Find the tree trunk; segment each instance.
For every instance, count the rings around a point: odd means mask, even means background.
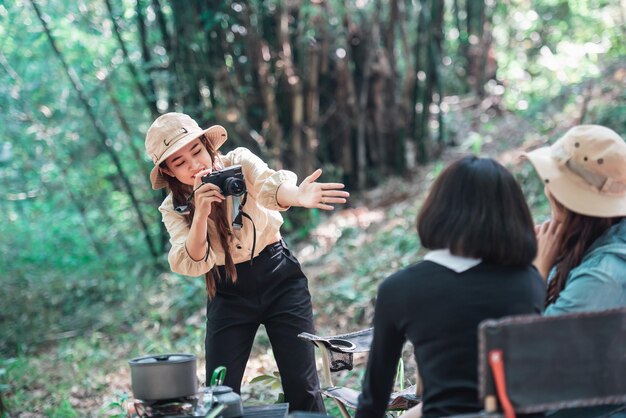
[[[304,129],[304,97],[301,77],[298,73],[293,60],[292,49],[291,43],[289,37],[289,12],[286,5],[279,6],[278,21],[278,41],[280,46],[279,59],[282,65],[285,81],[290,94],[291,112],[291,145],[294,155],[301,155],[305,160],[300,159],[295,161],[295,170],[299,176],[303,176],[307,171],[307,158],[305,154],[310,151],[306,149],[307,143],[303,144],[302,134]],[[276,141],[272,147],[275,158],[279,159],[282,143]]]
[[[132,140],[136,133],[131,128],[124,114],[124,111],[115,95],[115,93],[111,86],[110,80],[107,75],[102,81],[103,81],[104,86],[112,105],[113,110],[127,139],[127,144],[133,156],[139,167],[145,167],[143,153],[144,151],[137,148]],[[149,176],[149,170],[143,173],[142,177],[148,182]],[[145,185],[149,188],[149,183]]]
[[[411,132],[416,143],[417,151],[415,156],[417,162],[424,163],[427,161],[426,139],[427,126],[423,126],[424,119],[423,114],[428,112],[428,107],[423,105],[425,101],[429,103],[425,98],[428,94],[427,90],[427,86],[425,82],[427,62],[427,57],[423,52],[426,48],[428,39],[427,28],[429,17],[427,12],[428,8],[427,4],[428,0],[421,0],[418,21],[418,32],[417,39],[414,50],[416,68],[418,76],[414,85],[413,91],[411,126]],[[420,87],[424,85],[423,89]]]
[[[355,101],[354,88],[354,84],[350,70],[348,66],[348,58],[339,58],[336,65],[337,83],[337,87],[335,91],[335,98],[337,105],[337,113],[334,124],[335,128],[333,134],[337,136],[337,140],[329,139],[334,145],[334,155],[338,160],[344,171],[344,176],[343,181],[349,184],[354,177],[356,170],[354,163],[352,141],[354,106]]]
[[[369,86],[372,63],[375,51],[371,42],[372,37],[362,37],[360,41],[365,41],[361,48],[365,48],[365,59],[363,63],[363,71],[359,85],[358,98],[357,128],[356,135],[356,172],[357,186],[360,190],[365,189],[367,182],[367,143],[366,132],[367,114],[367,107],[369,96]]]
[[[306,175],[310,174],[314,169],[316,164],[316,156],[319,144],[319,133],[318,129],[319,125],[319,94],[320,54],[320,45],[316,42],[311,42],[309,49],[309,61],[307,65],[308,70],[307,79],[307,103],[306,112],[307,118],[305,134],[306,136],[306,146],[305,161],[303,169]]]
[[[151,95],[147,92],[140,79],[137,71],[129,56],[126,46],[122,38],[117,20],[113,11],[110,0],[104,0],[111,20],[113,24],[114,33],[121,49],[127,66],[136,87],[153,115],[157,115],[156,102],[154,99],[153,92]]]
[[[151,254],[156,260],[159,255],[154,245],[146,223],[129,179],[124,170],[120,159],[111,144],[101,123],[96,117],[93,108],[90,104],[75,73],[70,69],[56,44],[56,42],[48,27],[46,18],[44,18],[34,0],[31,0],[31,4],[37,15],[43,27],[47,37],[54,52],[60,61],[81,102],[83,105],[105,152],[110,156],[117,170],[119,178],[122,182],[131,201],[141,227],[144,233],[144,237],[149,250]]]

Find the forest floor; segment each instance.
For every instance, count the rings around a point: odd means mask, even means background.
[[[338,208],[315,227],[306,241],[295,242],[292,246],[310,280],[317,331],[321,335],[344,333],[368,327],[371,321],[377,285],[392,272],[417,261],[423,253],[415,229],[415,218],[422,200],[432,181],[448,162],[469,153],[492,157],[508,167],[520,181],[536,219],[546,215],[546,208],[541,186],[529,164],[520,158],[523,152],[549,143],[568,128],[583,120],[587,123],[598,118],[603,107],[617,100],[623,102],[626,65],[618,68],[601,81],[581,86],[523,116],[501,111],[494,97],[480,101],[451,100],[447,126],[455,133],[437,161],[415,167],[404,177],[390,177],[373,189],[352,195],[346,208]],[[20,381],[6,398],[12,417],[123,416],[123,404],[131,394],[130,373],[126,360],[137,346],[138,333],[145,332],[147,339],[160,335],[164,339],[185,333],[185,329],[171,330],[138,324],[130,328],[122,326],[114,337],[98,331],[62,344],[51,344],[35,355],[15,359],[9,368]],[[273,374],[277,369],[265,334],[261,329],[244,377],[244,401],[275,402],[280,392],[279,379]],[[355,370],[338,375],[335,383],[358,387],[364,368],[364,355],[355,359]],[[200,340],[204,321],[204,309],[199,309],[183,320],[185,326],[200,330],[192,338]],[[198,351],[198,378],[205,381],[201,340],[194,342],[193,351]],[[409,349],[405,349],[406,384],[413,382],[414,370]]]

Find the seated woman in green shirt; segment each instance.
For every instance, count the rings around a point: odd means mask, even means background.
[[[608,128],[597,125],[581,125],[571,129],[551,146],[538,149],[526,154],[544,183],[544,190],[550,202],[553,217],[536,228],[539,252],[535,263],[548,285],[545,315],[551,315],[607,309],[626,306],[626,142],[615,132]]]

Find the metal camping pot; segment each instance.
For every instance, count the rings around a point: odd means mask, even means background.
[[[192,354],[177,353],[170,354],[155,355],[135,358],[129,361],[131,372],[131,379],[133,395],[137,399],[148,401],[171,399],[195,395],[198,388],[196,372],[196,356]]]

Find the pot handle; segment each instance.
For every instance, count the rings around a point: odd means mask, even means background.
[[[218,366],[213,372],[210,382],[211,386],[217,386],[221,385],[224,381],[225,380],[226,370],[227,370],[225,366]]]

